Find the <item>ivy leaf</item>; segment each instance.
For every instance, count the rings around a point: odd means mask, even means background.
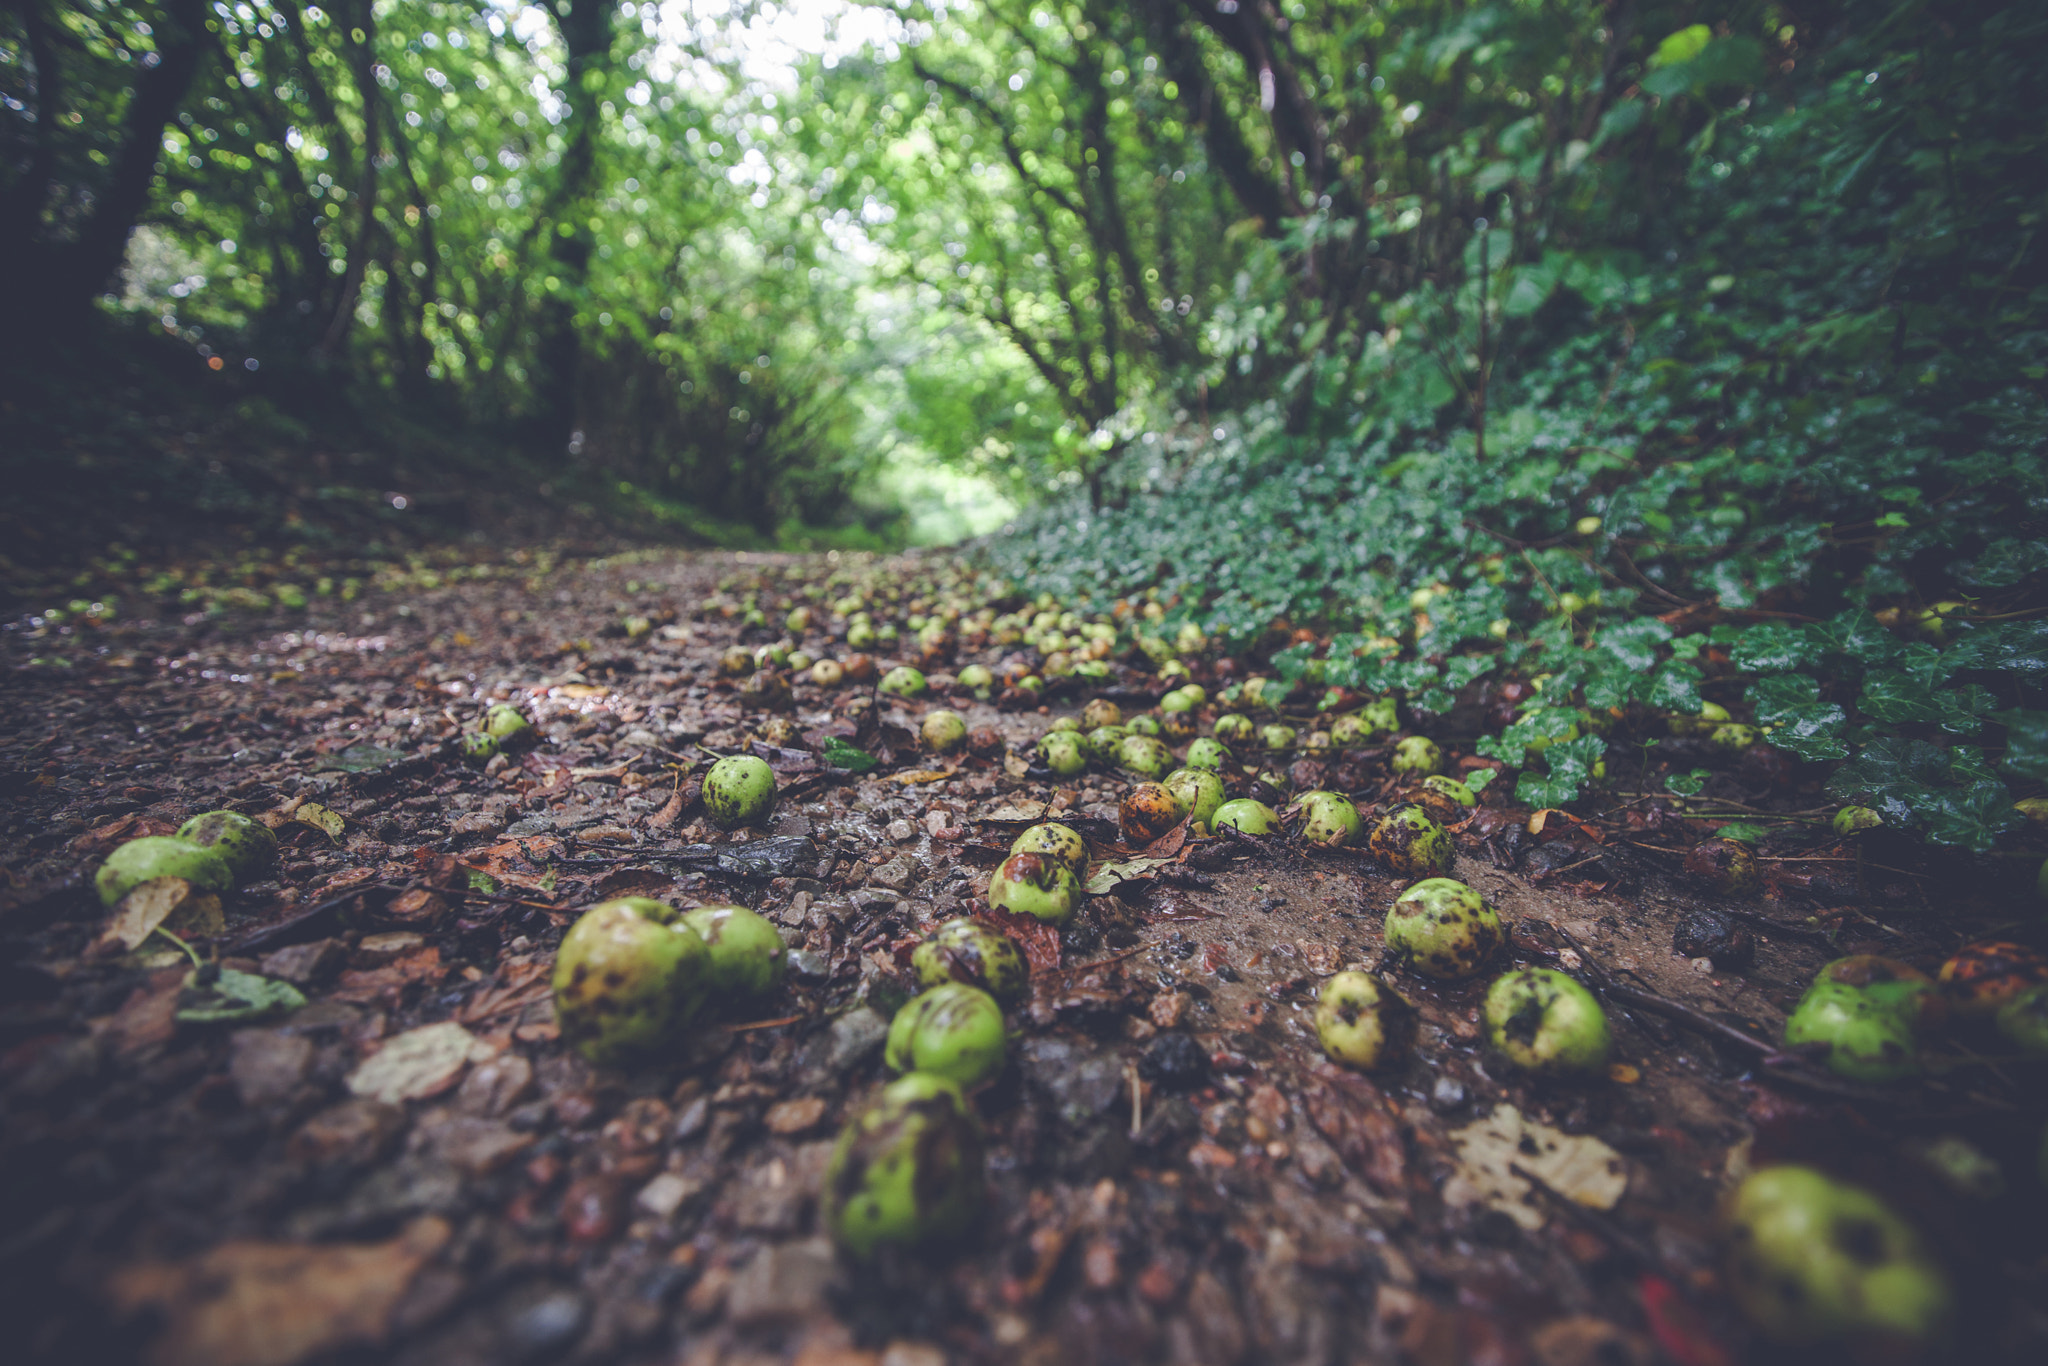
[[[1746,696],[1753,706],[1758,724],[1771,725],[1780,723],[1795,709],[1812,704],[1819,699],[1819,681],[1808,675],[1795,673],[1785,674],[1781,673],[1759,678],[1747,687]]]
[[[1714,831],[1715,835],[1720,838],[1736,841],[1752,847],[1758,846],[1768,833],[1764,826],[1749,822],[1727,822]]]
[[[1916,806],[1950,779],[1950,760],[1946,751],[1923,741],[1895,736],[1878,737],[1832,775],[1825,786],[1829,795],[1845,800],[1859,800],[1879,811],[1895,824],[1915,825]]]
[[[1859,703],[1860,710],[1880,721],[1892,724],[1934,722],[1940,718],[1942,712],[1934,693],[1922,680],[1895,669],[1872,674],[1866,681]]]
[[[1291,687],[1304,676],[1314,656],[1315,646],[1305,642],[1277,652],[1272,657],[1272,666],[1283,682]]]
[[[1711,770],[1697,767],[1686,774],[1673,773],[1667,776],[1665,782],[1667,789],[1675,793],[1688,796],[1697,794],[1711,776]]]
[[[873,756],[837,736],[827,737],[821,754],[828,767],[859,773],[865,772],[876,767],[879,761]]]
[[[1841,733],[1848,718],[1845,710],[1837,704],[1816,702],[1784,709],[1773,730],[1766,732],[1766,741],[1809,762],[1822,762],[1845,758],[1851,752]]]
[[[298,1009],[306,1004],[306,997],[295,987],[283,981],[224,967],[211,973],[211,965],[188,974],[181,1000],[185,1002],[176,1012],[176,1020],[194,1023],[231,1023]]]
[[[1554,777],[1544,777],[1531,773],[1524,773],[1518,781],[1515,794],[1517,801],[1533,808],[1540,809],[1560,807],[1576,799],[1579,795],[1578,784]]]
[[[2041,686],[2048,681],[2048,619],[2002,623],[1970,629],[1943,655],[1951,671],[1978,670],[2010,674],[2031,686]]]
[[[2020,777],[2048,782],[2048,712],[2014,710],[1995,717],[2006,727],[2006,749],[2000,764],[2006,771]]]
[[[1654,617],[1640,617],[1603,630],[1596,641],[1596,649],[1606,655],[1623,668],[1638,673],[1646,672],[1657,663],[1661,653],[1660,646],[1672,639],[1671,627]]]
[[[1798,669],[1816,662],[1821,654],[1819,646],[1801,627],[1786,623],[1771,622],[1746,629],[1730,651],[1731,664],[1742,671],[1763,674],[1773,674]]]
[[[1883,663],[1897,656],[1901,649],[1900,643],[1871,613],[1860,609],[1851,609],[1826,622],[1818,623],[1807,628],[1813,641],[1826,653],[1844,656],[1862,663]]]
[[[1660,666],[1652,677],[1644,701],[1650,706],[1660,710],[1681,712],[1691,715],[1697,715],[1701,704],[1698,685],[1703,676],[1700,667],[1675,657]]]
[[[1557,807],[1576,800],[1592,777],[1593,765],[1605,755],[1605,741],[1597,735],[1585,735],[1573,740],[1555,742],[1542,752],[1548,774],[1541,778],[1525,773],[1517,786],[1516,800],[1539,807]]]
[[[1928,839],[1938,843],[1962,846],[1981,853],[1993,848],[2000,834],[2016,828],[2023,822],[2013,809],[2011,793],[1996,779],[1972,783],[1968,787],[1940,792],[1922,806]]]

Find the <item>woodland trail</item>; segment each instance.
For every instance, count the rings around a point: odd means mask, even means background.
[[[931,701],[746,677],[723,657],[781,636],[701,604],[757,590],[778,623],[777,598],[835,569],[822,557],[650,554],[268,617],[119,623],[88,638],[5,636],[1,723],[0,1294],[23,1360],[274,1366],[321,1362],[1052,1363],[1132,1362],[1713,1363],[1772,1359],[1726,1298],[1714,1212],[1734,1175],[1778,1157],[1828,1162],[1883,1191],[1936,1237],[1959,1292],[1960,1358],[2036,1362],[2048,1334],[2040,1194],[1976,1186],[1928,1154],[1950,1142],[2014,1166],[2040,1137],[2040,1077],[1994,1061],[1879,1094],[1774,1051],[1786,1014],[1822,962],[1865,951],[1930,966],[2005,919],[1934,865],[1884,870],[1826,858],[1772,865],[1759,898],[1706,900],[1678,879],[1689,823],[1668,802],[1621,797],[1584,820],[1483,804],[1455,829],[1456,874],[1500,908],[1515,961],[1565,967],[1606,991],[1617,1060],[1606,1076],[1572,1083],[1516,1075],[1483,1048],[1478,1006],[1487,980],[1431,984],[1387,961],[1380,924],[1404,884],[1360,852],[1176,834],[1139,852],[1119,844],[1120,774],[1053,778],[1030,746],[1098,694],[1139,712],[1165,689],[1152,674],[1122,667],[1097,688],[981,702],[952,684],[960,668],[1007,652],[928,651]],[[882,1041],[912,947],[939,921],[975,913],[1013,835],[1041,818],[1070,822],[1096,847],[1087,904],[1065,930],[1005,922],[1033,963],[1032,994],[1010,1016],[1010,1066],[976,1101],[987,1142],[985,1215],[962,1246],[858,1268],[834,1257],[817,1205],[834,1134],[883,1078]],[[597,1072],[560,1042],[547,983],[556,945],[582,906],[620,895],[757,907],[793,949],[787,983],[761,1013],[706,1024],[669,1067]],[[225,806],[275,826],[281,864],[178,935],[212,966],[294,985],[305,1003],[284,1012],[208,994],[167,938],[112,939],[89,879],[113,846]],[[1370,1077],[1323,1061],[1309,1017],[1321,982],[1343,967],[1383,967],[1417,1008],[1413,1051]],[[705,760],[744,751],[769,761],[782,795],[764,827],[721,833],[696,803]],[[1345,789],[1369,812],[1402,796],[1381,744],[1293,761],[1292,784]],[[495,699],[524,707],[543,740],[525,754],[464,763],[455,741]],[[958,756],[920,750],[918,722],[945,705],[982,733]],[[948,563],[933,556],[878,567],[882,581],[912,585]],[[864,774],[829,764],[832,739],[880,760]],[[844,658],[845,646],[814,628],[803,645]]]

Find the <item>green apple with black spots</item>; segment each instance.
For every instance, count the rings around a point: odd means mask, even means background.
[[[918,1071],[938,1076],[970,1090],[1000,1074],[1006,1059],[1006,1037],[1000,1004],[987,992],[966,983],[947,982],[926,990],[902,1006],[894,1015],[885,1045],[885,1063],[898,1072]]]
[[[111,907],[137,885],[160,878],[173,877],[183,879],[199,893],[225,893],[235,885],[231,866],[218,850],[177,836],[147,836],[124,842],[107,857],[95,876],[95,888],[104,906]]]
[[[1186,768],[1219,774],[1232,757],[1229,748],[1220,741],[1209,737],[1194,739],[1189,745],[1186,760]]]
[[[1341,971],[1332,976],[1322,987],[1314,1015],[1318,1041],[1325,1054],[1335,1062],[1364,1070],[1372,1070],[1396,1055],[1410,1030],[1413,1008],[1375,975],[1360,971]]]
[[[1187,810],[1196,833],[1209,834],[1214,815],[1227,798],[1221,779],[1214,773],[1191,765],[1168,774],[1164,784]]]
[[[877,691],[884,695],[911,698],[922,696],[927,689],[927,681],[922,671],[907,665],[899,665],[889,670],[877,685]]]
[[[1302,794],[1295,800],[1294,809],[1301,814],[1303,822],[1300,833],[1303,843],[1322,848],[1340,848],[1357,842],[1362,823],[1361,818],[1355,805],[1347,798],[1337,793],[1317,790]]]
[[[1065,866],[1078,877],[1087,871],[1088,853],[1086,842],[1071,826],[1055,823],[1043,823],[1027,828],[1014,840],[1008,851],[1011,855],[1028,853],[1046,856]]]
[[[1239,713],[1229,713],[1219,717],[1213,728],[1214,738],[1227,744],[1236,744],[1252,739],[1255,733],[1254,725],[1248,717]]]
[[[1190,808],[1173,789],[1163,783],[1136,784],[1120,803],[1119,818],[1125,844],[1134,849],[1149,845],[1171,832],[1189,813]]]
[[[1155,738],[1142,734],[1129,734],[1119,743],[1117,759],[1118,766],[1141,779],[1156,780],[1164,776],[1172,767],[1172,755],[1165,745]]]
[[[754,755],[736,755],[717,760],[707,772],[702,785],[702,801],[712,820],[722,828],[729,829],[758,822],[767,816],[775,802],[777,787],[773,771],[765,761]]]
[[[601,903],[585,913],[561,942],[552,979],[557,1021],[563,1041],[600,1066],[614,1066],[657,1057],[674,1046],[707,1001],[711,950],[675,908],[647,898],[629,897]]]
[[[277,858],[277,840],[272,831],[259,821],[239,812],[228,810],[214,810],[195,815],[178,828],[175,836],[198,846],[211,849],[223,859],[237,885],[247,883],[273,866]]]
[[[489,707],[485,714],[483,730],[506,749],[533,738],[533,728],[525,714],[517,707],[507,703],[497,703]]]
[[[952,1238],[964,1233],[980,1209],[983,1185],[983,1145],[963,1094],[955,1084],[927,1073],[912,1072],[889,1084],[843,1131],[827,1164],[823,1201],[826,1227],[839,1247],[857,1261],[868,1261],[884,1247],[911,1248]]]
[[[1449,870],[1454,855],[1451,837],[1418,806],[1401,805],[1388,812],[1373,826],[1367,841],[1369,852],[1394,876],[1412,880],[1440,876]]]
[[[1831,962],[1822,968],[1786,1021],[1783,1038],[1788,1047],[1824,1044],[1826,1065],[1842,1076],[1865,1082],[1898,1081],[1919,1071],[1918,1026],[1942,1007],[1935,983],[1908,965],[1872,955],[1858,955]]]
[[[1014,914],[1029,915],[1041,921],[1057,925],[1071,919],[1080,901],[1080,884],[1073,871],[1065,864],[1050,856],[1031,853],[1011,855],[992,872],[988,894],[991,905]]]
[[[1408,736],[1397,742],[1390,760],[1390,770],[1397,775],[1407,777],[1424,777],[1441,773],[1443,761],[1441,749],[1434,741],[1422,736]]]
[[[1086,771],[1087,761],[1081,737],[1073,731],[1053,730],[1040,737],[1037,747],[1041,761],[1056,777],[1076,777]]]
[[[1417,974],[1439,980],[1456,980],[1477,975],[1506,943],[1506,932],[1495,909],[1476,890],[1457,880],[1437,877],[1414,884],[1396,899],[1385,918],[1384,935],[1387,947],[1403,957]]]
[[[1212,817],[1212,828],[1228,827],[1252,835],[1267,835],[1278,826],[1279,818],[1270,806],[1253,798],[1239,798],[1224,802]]]
[[[1482,1010],[1488,1042],[1499,1055],[1522,1070],[1545,1075],[1599,1075],[1605,1072],[1612,1045],[1610,1026],[1600,1003],[1587,988],[1565,973],[1551,968],[1527,967],[1504,974],[1489,987]]]
[[[1893,1349],[1878,1360],[1906,1360],[1896,1344],[1927,1344],[1943,1336],[1951,1318],[1953,1298],[1948,1279],[1913,1228],[1877,1195],[1807,1165],[1779,1165],[1752,1172],[1737,1189],[1727,1206],[1727,1282],[1735,1302],[1767,1337],[1784,1344],[1816,1344],[1856,1339],[1868,1342],[1892,1340]]]
[[[778,928],[752,909],[733,905],[715,905],[690,909],[681,918],[704,942],[709,952],[705,983],[712,994],[728,1000],[742,1001],[767,995],[780,985],[786,968],[787,951]]]
[[[1024,997],[1029,985],[1029,964],[1013,940],[987,925],[965,917],[944,922],[913,950],[911,966],[921,985],[929,988],[955,981],[983,989],[1000,1004],[1013,1005]]]
[[[968,730],[964,718],[955,711],[940,709],[932,712],[925,717],[920,728],[920,734],[925,745],[936,753],[944,754],[957,750],[965,744]]]

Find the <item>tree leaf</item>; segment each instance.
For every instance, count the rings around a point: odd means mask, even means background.
[[[206,970],[196,970],[186,978],[187,996],[176,1014],[177,1020],[194,1023],[233,1023],[298,1009],[306,1004],[306,997],[294,986],[286,982],[223,967],[213,979],[203,983],[199,980]]]

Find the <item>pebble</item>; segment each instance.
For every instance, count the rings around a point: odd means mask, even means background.
[[[263,975],[304,986],[322,981],[338,972],[348,957],[346,947],[339,939],[327,938],[277,949],[263,958],[260,967]]]
[[[570,1289],[557,1289],[521,1306],[506,1319],[502,1332],[502,1344],[509,1358],[520,1361],[531,1361],[560,1354],[582,1335],[589,1317],[587,1303],[582,1295]]]
[[[534,1069],[527,1059],[516,1053],[507,1053],[473,1068],[461,1084],[456,1095],[456,1107],[468,1114],[492,1117],[503,1117],[524,1099],[533,1086]]]
[[[1453,1076],[1439,1075],[1433,1084],[1429,1104],[1439,1113],[1450,1113],[1462,1107],[1466,1103],[1467,1095],[1465,1086]]]
[[[797,977],[808,980],[822,980],[830,974],[830,962],[826,956],[816,951],[805,949],[791,950],[788,956],[788,970]]]
[[[685,1201],[702,1189],[702,1183],[671,1172],[665,1172],[655,1177],[644,1186],[635,1198],[635,1206],[658,1218],[665,1219],[672,1217]]]
[[[230,1076],[244,1105],[254,1110],[281,1103],[290,1097],[304,1081],[315,1053],[311,1040],[303,1036],[268,1030],[242,1030],[231,1037]]]
[[[337,1104],[310,1117],[293,1135],[287,1145],[287,1155],[294,1161],[317,1166],[336,1165],[354,1167],[368,1166],[386,1154],[406,1125],[404,1112],[394,1106],[367,1099],[354,1099]]]
[[[889,823],[886,828],[886,833],[891,842],[902,843],[907,842],[914,838],[916,831],[914,826],[907,820],[899,818]]]
[[[1139,1063],[1139,1075],[1146,1080],[1170,1089],[1185,1089],[1198,1085],[1206,1078],[1210,1061],[1206,1052],[1194,1038],[1184,1032],[1170,1031],[1161,1033],[1146,1049]]]
[[[833,1024],[830,1033],[830,1049],[827,1060],[831,1071],[839,1072],[862,1062],[882,1048],[888,1034],[889,1022],[871,1008],[864,1006],[848,1012]]]
[[[821,1312],[827,1307],[827,1295],[838,1279],[838,1269],[831,1244],[822,1237],[764,1247],[734,1275],[726,1299],[727,1313],[736,1326],[747,1327],[799,1320]]]

